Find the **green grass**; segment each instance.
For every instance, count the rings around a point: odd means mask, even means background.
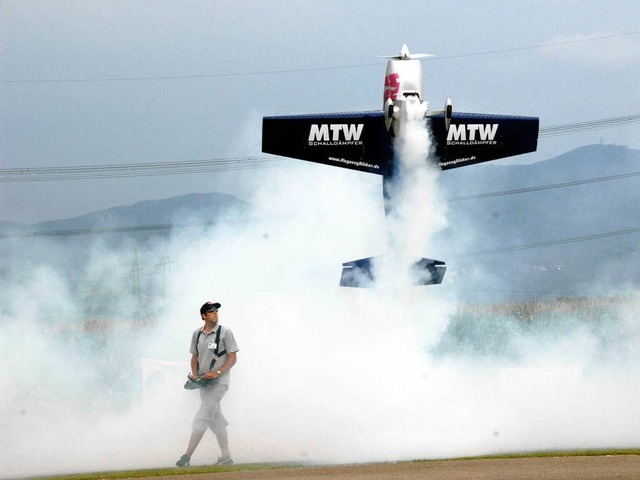
[[[106,480],[130,478],[137,478],[159,476],[176,476],[188,474],[214,473],[240,471],[247,471],[271,469],[296,467],[301,465],[289,463],[267,463],[265,464],[248,464],[213,466],[198,466],[182,468],[172,467],[153,469],[125,470],[121,471],[99,472],[55,475],[51,476],[33,477],[29,477],[30,479],[49,480]]]
[[[605,449],[583,450],[550,451],[530,452],[499,454],[476,456],[445,459],[450,461],[465,460],[478,460],[501,459],[536,458],[567,457],[609,456],[630,455],[640,455],[640,449],[636,448],[630,448],[628,449]],[[416,462],[436,461],[438,460],[413,460]]]
[[[137,478],[159,476],[177,476],[187,474],[213,474],[222,472],[245,471],[252,471],[270,469],[278,469],[315,466],[310,464],[288,463],[266,463],[262,464],[243,464],[224,466],[201,466],[182,468],[170,468],[148,469],[87,473],[54,475],[56,476],[31,477],[29,478],[41,480],[105,480]],[[490,455],[444,459],[413,460],[413,462],[427,462],[505,459],[535,458],[592,456],[640,455],[640,448],[631,449],[608,449],[528,452]]]

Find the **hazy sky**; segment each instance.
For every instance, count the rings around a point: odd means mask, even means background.
[[[540,116],[542,127],[639,113],[640,107],[640,4],[636,1],[452,1],[322,1],[171,1],[3,0],[0,5],[0,168],[103,165],[181,161],[231,157],[260,156],[260,119],[265,115],[381,109],[385,61],[377,56],[396,54],[405,42],[413,52],[432,53],[437,57],[424,61],[426,99],[435,110],[450,97],[456,110]],[[239,170],[184,175],[63,181],[0,183],[0,219],[29,223],[78,215],[98,209],[195,192],[219,191],[246,198],[262,178],[263,170]],[[606,142],[640,148],[638,124],[540,140],[539,151],[517,161],[541,161],[587,143]]]

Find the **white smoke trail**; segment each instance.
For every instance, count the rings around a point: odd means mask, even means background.
[[[234,330],[240,348],[230,390],[223,404],[228,419],[232,453],[236,462],[282,461],[347,462],[399,460],[560,448],[635,446],[640,441],[639,370],[633,354],[640,346],[634,302],[618,321],[610,320],[600,335],[579,319],[566,330],[552,324],[515,328],[515,323],[498,330],[498,320],[476,335],[477,324],[449,323],[457,307],[443,299],[446,286],[410,288],[400,275],[387,278],[394,288],[346,289],[337,288],[341,262],[384,251],[386,226],[380,213],[380,193],[376,177],[300,163],[262,177],[262,186],[254,199],[257,222],[249,225],[233,223],[172,238],[164,251],[140,252],[142,261],[164,254],[179,260],[177,269],[166,277],[166,295],[143,306],[155,315],[150,325],[140,326],[127,322],[102,333],[83,330],[81,298],[67,285],[63,269],[27,266],[8,280],[0,311],[0,392],[0,477],[173,465],[186,447],[191,419],[197,407],[197,394],[183,390],[191,331],[201,324],[197,309],[206,300],[222,301],[221,322]],[[429,236],[445,224],[432,171],[409,175],[416,185],[398,207],[401,214],[393,241],[412,256],[430,255]],[[131,262],[130,251],[107,254],[101,248],[87,271],[117,273],[114,258],[120,254],[125,273]],[[213,435],[208,434],[193,458],[193,464],[211,464],[218,453]],[[502,350],[512,354],[488,351],[488,343],[503,332]],[[479,352],[468,352],[465,338],[479,341]],[[612,361],[613,353],[627,349],[626,361]],[[142,379],[142,364],[160,369]],[[46,255],[33,255],[33,264],[46,263]],[[425,143],[414,158],[424,159]]]
[[[400,285],[405,288],[413,284],[409,266],[427,254],[432,236],[446,227],[445,206],[440,200],[437,183],[439,171],[430,157],[433,153],[429,130],[424,121],[424,106],[418,101],[408,99],[401,113],[404,117],[401,123],[402,129],[398,132],[394,146],[396,161],[398,165],[397,172],[392,184],[389,188],[391,200],[391,213],[388,218],[388,234],[387,259],[382,262],[381,279],[385,288]]]

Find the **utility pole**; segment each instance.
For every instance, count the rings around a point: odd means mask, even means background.
[[[136,300],[136,311],[134,315],[134,320],[139,321],[141,320],[142,299],[142,295],[140,283],[140,277],[143,269],[140,267],[137,249],[134,249],[134,257],[131,270],[130,275],[132,282],[132,294]]]

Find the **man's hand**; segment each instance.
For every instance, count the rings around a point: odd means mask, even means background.
[[[201,388],[206,386],[208,381],[202,377],[194,377],[192,373],[188,373],[188,379],[184,386],[185,389],[190,390]]]
[[[216,373],[218,372],[213,372],[209,371],[202,375],[201,377],[207,380],[212,379],[218,378],[220,376]]]

